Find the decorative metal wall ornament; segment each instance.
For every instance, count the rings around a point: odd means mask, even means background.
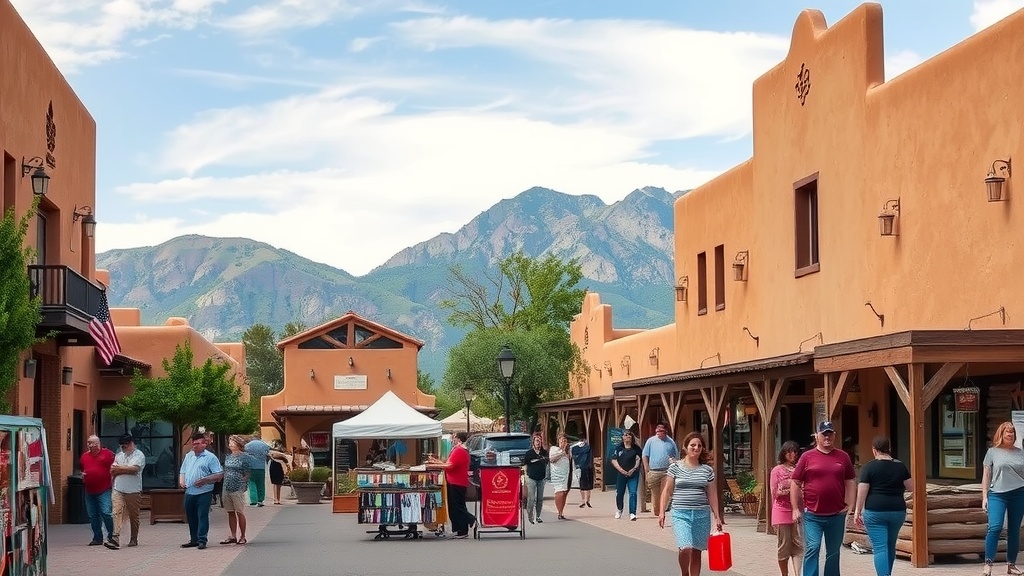
[[[811,88],[811,73],[809,68],[803,63],[801,65],[800,71],[797,76],[797,81],[795,85],[795,88],[798,100],[800,100],[801,106],[804,105],[808,94]]]
[[[52,168],[56,168],[56,160],[53,154],[56,146],[56,138],[57,130],[56,125],[53,119],[54,114],[53,111],[52,99],[49,103],[46,118],[46,123],[45,130],[47,142],[46,164]]]

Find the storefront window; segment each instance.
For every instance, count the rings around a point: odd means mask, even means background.
[[[952,393],[940,397],[937,402],[938,408],[938,421],[941,428],[939,455],[939,476],[945,478],[974,479],[978,478],[977,467],[978,441],[978,423],[977,412],[958,410]]]
[[[102,445],[116,454],[120,450],[119,443],[120,436],[130,432],[135,440],[136,447],[146,456],[146,466],[143,471],[143,485],[144,489],[155,488],[173,488],[177,486],[178,459],[173,427],[170,423],[162,421],[138,422],[133,419],[125,419],[117,417],[112,413],[113,404],[100,405],[99,418],[99,435]]]

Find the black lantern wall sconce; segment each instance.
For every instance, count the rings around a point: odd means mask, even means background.
[[[900,212],[900,198],[888,200],[883,204],[882,212],[878,215],[881,236],[897,236],[896,220]]]
[[[62,385],[71,385],[73,381],[73,368],[69,366],[62,369]]]
[[[50,177],[43,167],[44,162],[41,157],[37,156],[26,161],[23,156],[22,165],[22,178],[31,174],[31,182],[33,194],[37,196],[44,196],[47,194]]]
[[[37,360],[33,358],[28,358],[24,360],[23,371],[23,378],[34,379],[36,375],[37,365]]]
[[[1011,178],[1011,158],[1004,160],[998,159],[994,161],[990,170],[984,181],[987,189],[987,198],[989,202],[1005,201],[1009,199],[1003,193],[1003,185],[1007,179]],[[997,175],[1000,173],[1005,174],[1005,177]]]
[[[84,233],[89,238],[93,238],[95,235],[95,230],[97,222],[94,216],[92,207],[87,205],[79,207],[76,205],[73,210],[73,223],[81,219]]]
[[[686,303],[688,299],[688,276],[684,275],[678,279],[677,283],[675,286],[675,291],[676,301]]]
[[[734,273],[734,280],[743,282],[747,281],[747,275],[749,255],[749,251],[745,250],[737,253],[735,257],[732,265]]]

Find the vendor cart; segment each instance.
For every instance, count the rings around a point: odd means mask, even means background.
[[[521,539],[525,539],[526,512],[525,507],[525,475],[522,467],[505,465],[490,466],[482,465],[479,470],[480,476],[480,497],[475,506],[477,521],[473,530],[473,539],[480,539],[483,534],[518,534]]]

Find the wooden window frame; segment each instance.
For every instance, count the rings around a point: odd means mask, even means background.
[[[707,261],[706,252],[702,252],[697,255],[697,270],[698,308],[697,315],[705,315],[708,311],[708,295]]]
[[[798,278],[820,271],[819,210],[818,186],[819,172],[815,173],[794,183],[794,218],[795,277]]]
[[[715,275],[715,293],[716,311],[723,311],[725,308],[725,257],[724,244],[715,247],[714,255]]]

